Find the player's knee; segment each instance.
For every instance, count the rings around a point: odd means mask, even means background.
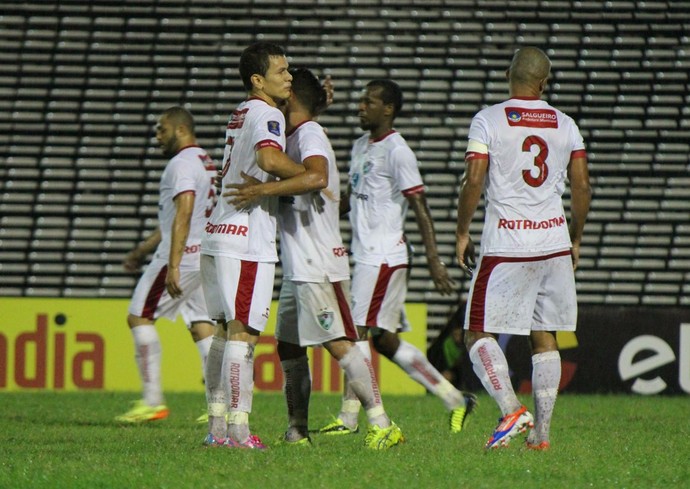
[[[128,314],[127,318],[127,322],[130,329],[138,326],[145,325],[153,325],[154,323],[153,321],[147,318],[142,317],[131,314]]]
[[[478,333],[470,330],[466,330],[464,336],[464,342],[467,352],[469,352],[477,341],[482,338],[487,337],[493,337],[492,335],[485,333]]]
[[[281,341],[277,341],[277,350],[279,357],[281,361],[296,359],[306,355],[306,348],[302,347],[298,345]]]
[[[549,351],[558,351],[557,337],[555,332],[547,331],[533,331],[530,336],[531,346],[533,354],[542,353]]]
[[[399,345],[399,340],[396,334],[384,330],[380,328],[371,328],[372,332],[372,342],[377,352],[390,359],[394,356]]]

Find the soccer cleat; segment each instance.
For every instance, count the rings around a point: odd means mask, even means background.
[[[359,432],[358,424],[354,428],[354,429],[347,427],[344,423],[340,418],[336,418],[334,421],[319,429],[318,433],[322,434],[331,435],[344,435],[355,434]]]
[[[312,447],[312,440],[308,435],[294,440],[288,439],[287,433],[276,442],[281,445],[298,446]]]
[[[260,440],[258,436],[254,435],[250,435],[245,441],[241,442],[236,442],[230,438],[228,438],[228,442],[230,442],[234,445],[226,444],[230,448],[242,448],[251,449],[266,450],[268,447]]]
[[[168,417],[169,413],[169,409],[165,405],[151,406],[147,405],[143,400],[138,400],[133,402],[130,410],[123,414],[116,417],[114,421],[121,423],[129,423],[133,424],[164,419]]]
[[[535,444],[531,443],[528,441],[526,441],[526,447],[528,450],[541,451],[548,451],[550,448],[550,443],[547,441],[542,441],[541,443]]]
[[[386,428],[381,428],[375,425],[371,425],[368,430],[364,443],[367,448],[378,450],[383,450],[404,442],[405,440],[401,430],[395,423],[391,422],[390,426]]]
[[[485,445],[486,450],[499,447],[506,447],[512,438],[518,434],[523,433],[529,428],[534,426],[532,414],[528,412],[526,407],[522,406],[520,409],[499,419],[499,423],[492,436]]]
[[[228,438],[217,438],[209,432],[203,442],[203,445],[207,447],[224,447],[227,443]]]
[[[465,425],[467,418],[473,411],[477,404],[477,399],[475,395],[470,393],[464,393],[463,396],[465,400],[465,405],[456,408],[451,410],[449,419],[450,429],[451,433],[460,433]]]

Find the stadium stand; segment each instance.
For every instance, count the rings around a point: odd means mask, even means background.
[[[595,194],[577,276],[581,304],[687,305],[690,271],[690,178],[688,174],[689,132],[690,2],[653,1],[497,0],[227,0],[47,0],[4,4],[0,9],[0,63],[0,177],[0,295],[9,296],[128,297],[136,281],[119,266],[124,254],[156,225],[156,190],[164,161],[152,143],[154,118],[170,104],[185,104],[196,116],[201,144],[221,159],[226,116],[244,95],[235,64],[243,47],[256,40],[271,40],[286,46],[292,65],[307,65],[322,75],[331,74],[336,88],[335,102],[321,120],[329,130],[341,168],[345,171],[351,143],[358,135],[356,108],[360,89],[372,77],[392,77],[405,90],[406,106],[396,125],[417,152],[425,178],[442,254],[453,264],[455,206],[469,123],[476,110],[506,97],[505,69],[514,48],[528,43],[542,47],[553,59],[553,79],[546,98],[577,120],[588,145]],[[429,303],[430,338],[445,323],[458,298],[437,295],[423,266],[412,269],[409,300]],[[463,297],[468,283],[456,266],[450,269]],[[421,240],[410,225],[412,244],[421,249]],[[481,211],[472,229],[479,240]],[[348,223],[343,220],[344,238],[349,238]]]

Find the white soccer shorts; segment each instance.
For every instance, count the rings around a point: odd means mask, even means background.
[[[355,263],[352,280],[352,311],[355,325],[359,326],[378,327],[394,333],[410,330],[409,323],[404,319],[404,306],[407,290],[407,272],[409,268],[406,264],[390,267],[386,264],[374,265]]]
[[[349,296],[349,281],[316,283],[310,282],[299,282],[284,280],[281,287],[275,336],[281,341],[306,347],[318,345],[341,338],[356,340],[357,336],[356,328],[352,319]]]
[[[180,285],[183,293],[181,297],[174,299],[168,293],[165,286],[165,281],[167,273],[167,260],[153,260],[145,270],[138,282],[131,299],[128,311],[132,315],[153,320],[164,317],[174,321],[179,313],[189,329],[194,322],[213,322],[208,314],[201,284],[201,278],[199,269],[180,269]]]
[[[577,316],[577,304],[574,273],[570,251],[564,251],[541,257],[516,257],[484,256],[480,258],[469,292],[465,321],[465,329],[480,332],[529,335],[531,331],[575,331]]]
[[[201,254],[201,279],[209,314],[214,320],[225,321],[236,320],[260,332],[264,332],[269,315],[273,288],[275,269],[274,263],[248,261],[224,256],[214,256]]]

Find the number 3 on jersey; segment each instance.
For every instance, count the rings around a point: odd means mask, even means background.
[[[534,135],[527,137],[523,142],[522,147],[522,151],[531,153],[532,147],[536,145],[540,151],[535,155],[533,164],[538,169],[538,173],[535,177],[532,173],[532,170],[523,170],[522,173],[524,181],[532,187],[539,187],[545,182],[548,176],[548,168],[546,161],[549,153],[547,144],[541,137]]]

